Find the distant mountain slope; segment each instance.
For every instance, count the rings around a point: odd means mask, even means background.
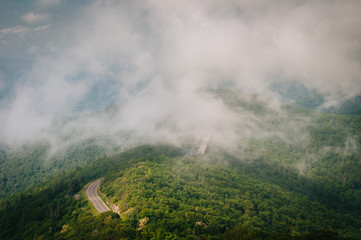
[[[339,113],[344,114],[357,115],[361,115],[361,95],[358,95],[344,102],[339,106],[337,107],[333,107],[327,110],[329,112]]]
[[[73,146],[67,147],[65,150],[52,155],[50,153],[50,145],[46,142],[40,142],[35,144],[25,145],[19,149],[13,149],[9,147],[3,146],[0,147],[0,198],[23,191],[31,187],[33,187],[46,180],[65,171],[68,171],[76,167],[80,167],[101,157],[104,157],[106,150],[104,147],[100,146],[90,139],[86,141],[80,142]]]
[[[316,109],[324,103],[324,96],[314,89],[308,89],[302,84],[294,82],[276,82],[271,85],[270,88],[272,91],[280,95],[282,101],[286,103],[291,104],[308,109]]]
[[[314,110],[321,106],[325,101],[325,96],[316,90],[307,88],[303,85],[298,83],[292,82],[278,82],[271,85],[270,89],[281,97],[281,100],[285,103],[301,107],[308,109]],[[342,102],[338,105],[327,108],[321,110],[326,112],[344,114],[357,115],[361,115],[361,94],[359,94]]]

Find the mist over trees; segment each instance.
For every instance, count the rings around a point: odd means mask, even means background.
[[[331,2],[308,1],[301,4],[283,0],[277,3],[268,0],[256,1],[237,1],[229,0],[222,4],[214,0],[205,2],[181,1],[156,1],[136,0],[131,3],[99,0],[71,3],[64,1],[33,1],[20,4],[5,0],[1,16],[4,21],[0,24],[1,55],[0,68],[0,143],[15,145],[46,139],[57,145],[62,144],[58,137],[59,125],[65,119],[101,110],[113,104],[117,105],[111,117],[102,114],[60,127],[65,136],[77,130],[77,138],[99,137],[135,132],[139,143],[165,139],[176,142],[179,135],[186,134],[201,137],[212,132],[230,132],[224,126],[232,126],[236,116],[221,101],[206,92],[210,89],[235,89],[251,95],[264,96],[274,107],[280,104],[280,91],[273,91],[275,85],[297,84],[299,93],[307,90],[314,95],[304,95],[295,100],[298,104],[314,108],[338,107],[345,100],[360,94],[360,59],[355,55],[361,48],[358,42],[360,31],[359,1]],[[127,140],[119,137],[116,141],[118,145],[126,144]]]
[[[0,239],[168,239],[360,239],[361,170],[361,27],[361,1],[316,1],[258,0],[254,1],[148,0],[121,1],[111,0],[67,1],[63,0],[1,0],[0,5]],[[101,197],[114,212],[98,213],[85,194],[87,184],[99,178],[103,179],[100,189]]]

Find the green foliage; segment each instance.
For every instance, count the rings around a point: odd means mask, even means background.
[[[122,219],[126,222],[131,223],[134,228],[138,228],[140,219],[150,219],[142,231],[142,236],[149,240],[159,232],[173,234],[182,239],[192,239],[202,236],[207,239],[237,227],[245,228],[253,234],[261,230],[266,233],[275,232],[289,236],[300,236],[319,229],[337,229],[346,233],[352,228],[357,232],[360,220],[348,215],[344,215],[308,198],[266,182],[258,180],[245,173],[239,168],[231,168],[213,165],[204,165],[194,159],[183,158],[179,159],[160,158],[156,161],[149,161],[139,162],[134,168],[121,170],[117,179],[110,181],[105,180],[102,191],[111,197],[110,201],[120,207]],[[344,224],[346,218],[350,225]]]
[[[333,157],[328,155],[313,168],[317,169],[313,174],[320,177],[307,182],[307,178],[277,163],[270,165],[263,160],[247,163],[232,160],[230,156],[224,155],[222,159],[229,159],[229,167],[213,163],[206,164],[200,159],[185,156],[182,150],[167,146],[142,146],[121,154],[99,160],[61,176],[56,177],[34,189],[2,200],[0,216],[0,239],[164,239],[347,239],[343,236],[359,237],[360,213],[348,212],[323,200],[330,197],[331,192],[323,192],[319,189],[310,187],[322,185],[317,181],[322,181],[326,179],[322,174],[323,162]],[[94,216],[90,214],[89,202],[83,198],[76,200],[72,195],[88,182],[101,176],[105,177],[101,190],[111,204],[119,207],[120,215],[110,212]],[[353,201],[359,186],[351,184],[343,194],[339,195],[337,201],[342,201],[346,205]],[[331,181],[323,184],[326,189],[336,185]],[[348,206],[352,210],[359,205]]]
[[[308,127],[308,131],[311,137],[310,149],[319,149],[326,146],[337,147],[344,147],[347,140],[347,138],[351,137],[355,138],[356,142],[360,142],[361,136],[361,116],[351,116],[332,114],[320,113],[319,116],[313,119],[313,124]]]
[[[62,152],[55,155],[49,155],[50,147],[47,143],[39,143],[31,145],[26,145],[19,149],[11,149],[5,146],[0,146],[0,198],[22,191],[35,186],[44,181],[62,172],[68,171],[93,161],[105,155],[105,149],[97,145],[93,141],[89,140],[67,148],[66,152]]]
[[[167,149],[162,155],[170,154],[168,156],[180,154],[182,152],[175,148],[162,146],[158,148],[148,146],[144,146],[115,156],[111,158],[103,158],[89,164],[85,167],[76,169],[66,174],[59,175],[41,184],[37,187],[1,200],[0,205],[0,239],[82,239],[89,238],[89,236],[82,236],[83,232],[77,232],[95,226],[100,222],[104,220],[102,217],[94,217],[90,215],[90,208],[86,199],[76,200],[72,194],[79,190],[79,186],[84,186],[92,180],[108,174],[110,176],[120,169],[128,167],[140,160],[132,157],[141,155],[140,153],[147,155],[149,151],[155,159],[159,155],[161,150]],[[101,229],[94,232],[93,239],[114,239],[113,237],[118,236],[118,229],[114,230],[114,225],[98,224],[102,227],[106,226],[106,229]],[[121,232],[122,236],[134,236],[135,230],[124,225]],[[112,222],[119,221],[118,215],[105,213],[111,216]],[[93,222],[95,225],[86,226]]]

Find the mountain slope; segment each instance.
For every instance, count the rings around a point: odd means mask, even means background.
[[[262,176],[256,177],[231,163],[224,165],[228,157],[222,156],[223,164],[215,162],[203,156],[184,154],[183,150],[168,146],[142,146],[112,157],[93,162],[88,166],[52,180],[33,190],[3,200],[1,207],[1,239],[8,239],[146,239],[215,239],[236,236],[248,236],[248,239],[263,238],[274,239],[282,236],[288,239],[307,239],[310,235],[329,236],[321,239],[343,239],[339,234],[357,239],[361,222],[361,218],[329,207],[300,193],[294,192],[282,186],[272,183]],[[83,185],[100,176],[105,177],[101,190],[112,207],[117,207],[120,215],[109,212],[92,217],[90,204],[81,193],[79,201],[72,197]]]
[[[42,142],[25,145],[18,149],[14,149],[4,146],[0,146],[0,198],[8,196],[15,193],[21,192],[31,187],[33,187],[52,177],[57,175],[62,172],[68,171],[77,167],[83,166],[86,164],[104,156],[106,152],[105,148],[97,144],[91,139],[74,144],[64,151],[51,155],[48,153],[52,150],[48,142]]]

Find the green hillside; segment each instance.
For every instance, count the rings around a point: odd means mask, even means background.
[[[85,167],[55,178],[34,189],[3,200],[1,206],[1,239],[313,239],[342,239],[342,235],[351,239],[359,239],[361,220],[360,212],[347,210],[346,206],[334,207],[326,200],[328,196],[324,195],[314,198],[306,193],[301,193],[300,188],[305,180],[283,168],[272,176],[273,169],[258,163],[244,163],[240,164],[229,156],[220,154],[206,161],[205,156],[200,157],[169,146],[142,146],[115,156],[97,161]],[[71,197],[89,182],[99,177],[105,177],[101,189],[110,203],[119,207],[119,214],[109,212],[94,216],[88,202],[82,193],[79,200]],[[333,184],[320,186],[311,191],[322,191]],[[348,192],[359,197],[359,189],[355,193],[351,187]],[[349,200],[346,195],[340,195],[341,200]],[[282,184],[286,177],[294,179]],[[311,185],[318,182],[311,180]],[[320,177],[324,182],[326,177]]]

